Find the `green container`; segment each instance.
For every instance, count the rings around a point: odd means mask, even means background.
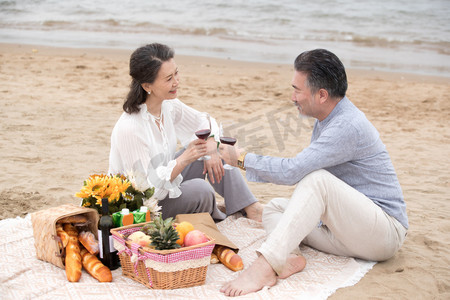
[[[114,222],[115,227],[120,227],[124,226],[123,221],[124,216],[130,214],[129,209],[125,208],[121,210],[123,211],[117,212],[112,214],[113,224]],[[128,224],[126,225],[130,225],[132,224]]]
[[[150,221],[150,214],[145,206],[142,206],[140,209],[133,212],[134,218],[134,222],[135,224],[142,223]]]

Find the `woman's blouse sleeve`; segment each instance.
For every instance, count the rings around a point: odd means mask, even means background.
[[[111,138],[111,145],[109,173],[114,174],[120,173],[125,175],[129,171],[136,173],[145,174],[150,186],[155,187],[155,192],[153,197],[158,200],[162,200],[169,194],[169,198],[175,198],[181,195],[180,185],[182,181],[181,173],[172,181],[170,181],[172,171],[176,164],[175,160],[169,161],[167,165],[164,165],[164,154],[154,155],[151,150],[151,142],[140,120],[134,119],[129,119],[125,122],[118,122],[113,131]]]

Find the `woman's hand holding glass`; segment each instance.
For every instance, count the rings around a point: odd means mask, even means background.
[[[220,182],[225,173],[222,162],[218,153],[217,148],[217,144],[214,138],[210,137],[212,127],[211,126],[211,119],[209,113],[200,113],[200,121],[207,121],[203,123],[202,129],[197,130],[195,133],[198,138],[206,141],[207,145],[207,154],[199,159],[204,161],[204,165],[203,174],[208,173],[209,179],[211,183]]]
[[[190,142],[185,151],[180,156],[180,160],[184,165],[185,166],[206,155],[208,151],[207,146],[207,141],[206,141],[202,139],[195,139],[194,141]]]
[[[200,121],[206,121],[206,124],[203,125],[203,127],[195,132],[195,135],[200,139],[207,141],[211,133],[211,124],[210,115],[207,113],[203,112],[201,113],[200,114]],[[198,159],[201,160],[209,160],[210,158],[209,154],[204,156]]]

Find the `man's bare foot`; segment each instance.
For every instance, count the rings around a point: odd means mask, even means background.
[[[237,278],[229,282],[223,286],[220,290],[222,292],[227,296],[239,296],[258,291],[267,286],[272,286],[276,284],[277,278],[275,272],[267,261],[261,254],[250,267],[242,272]]]
[[[247,218],[260,222],[262,221],[262,215],[264,206],[260,203],[258,202],[256,202],[244,208],[245,213],[246,211]]]
[[[306,260],[302,255],[298,255],[292,254],[287,258],[286,263],[282,270],[280,274],[278,274],[279,278],[282,279],[288,278],[290,276],[296,273],[301,271],[305,268],[306,264]]]

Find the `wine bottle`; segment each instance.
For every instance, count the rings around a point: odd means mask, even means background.
[[[116,270],[119,266],[119,258],[113,244],[113,239],[110,230],[114,227],[113,220],[109,212],[108,199],[104,198],[102,201],[102,215],[99,221],[99,226],[98,235],[100,250],[100,254],[99,254],[101,262],[111,270]]]

